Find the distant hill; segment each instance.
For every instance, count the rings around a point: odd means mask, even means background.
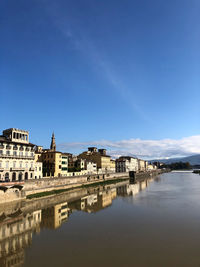
[[[175,158],[168,159],[156,160],[151,160],[151,162],[157,161],[162,162],[168,164],[176,162],[189,162],[191,166],[192,165],[200,165],[200,154],[196,154],[198,155],[187,156],[189,157]]]

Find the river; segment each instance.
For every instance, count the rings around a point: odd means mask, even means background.
[[[170,266],[200,266],[200,178],[198,174],[180,172],[163,174],[151,180],[147,180],[136,184],[131,184],[127,181],[105,186],[93,187],[72,193],[68,192],[60,196],[52,197],[47,200],[41,200],[17,203],[0,207],[0,266],[26,266],[31,267],[56,266],[88,266],[140,266],[157,267]]]

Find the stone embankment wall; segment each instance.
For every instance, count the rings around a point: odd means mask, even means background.
[[[123,181],[115,184],[105,185],[99,185],[95,187],[81,188],[75,188],[69,191],[62,193],[48,196],[37,199],[33,199],[29,200],[27,199],[16,202],[11,202],[6,204],[0,204],[0,216],[4,214],[4,215],[9,217],[10,215],[12,216],[16,214],[17,213],[22,213],[24,214],[31,213],[38,210],[46,208],[51,207],[60,203],[67,202],[72,202],[77,200],[88,195],[97,193],[102,192],[107,189],[117,188],[121,186],[123,186],[129,183],[126,179]]]
[[[7,190],[3,191],[5,190],[0,190],[0,203],[5,203],[9,202],[16,201],[23,199],[25,199],[26,198],[25,191],[17,189],[18,188],[7,188],[9,189],[4,188]]]
[[[154,177],[160,174],[167,172],[169,172],[169,170],[165,170],[159,169],[158,170],[154,170],[145,172],[131,172],[129,173],[130,179],[133,182],[135,182],[150,178]]]
[[[51,178],[46,178],[26,181],[24,185],[24,190],[27,196],[28,195],[42,192],[51,191],[57,189],[63,189],[77,187],[86,184],[90,183],[94,183],[106,180],[122,178],[129,178],[129,174],[127,173],[112,173],[114,174],[94,175],[86,175],[82,176]]]

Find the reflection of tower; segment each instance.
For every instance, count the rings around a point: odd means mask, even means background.
[[[55,138],[54,132],[53,131],[52,137],[50,149],[54,151],[56,151],[56,147]]]

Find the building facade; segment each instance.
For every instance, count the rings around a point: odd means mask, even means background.
[[[11,128],[3,131],[3,135],[0,136],[0,180],[9,182],[10,181],[21,181],[35,178],[34,177],[35,167],[35,148],[34,150],[35,145],[29,142],[29,133],[30,132],[14,128]]]
[[[89,147],[88,150],[80,154],[78,157],[79,158],[85,159],[89,161],[96,163],[98,172],[101,173],[108,173],[115,172],[115,161],[111,159],[111,157],[107,155],[106,154],[106,150],[104,149],[99,149],[98,151],[96,147]]]
[[[139,167],[138,163],[138,159],[133,157],[127,156],[124,156],[120,157],[120,158],[116,160],[116,172],[125,172],[134,171],[138,171]]]

